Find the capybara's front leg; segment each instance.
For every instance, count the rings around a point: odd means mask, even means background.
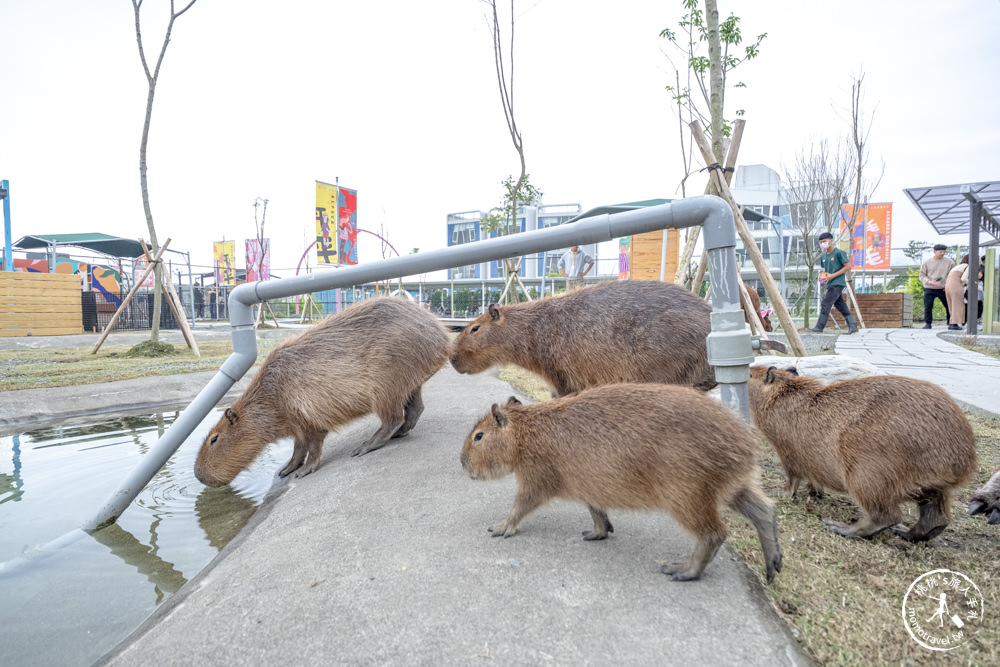
[[[323,443],[326,433],[317,431],[300,436],[296,438],[292,456],[289,461],[279,472],[279,477],[284,477],[294,471],[298,471],[295,476],[301,478],[315,471],[319,467]],[[303,464],[308,464],[303,468]]]
[[[721,530],[713,531],[703,535],[698,538],[695,549],[688,561],[675,563],[661,566],[660,571],[675,581],[687,581],[699,579],[708,563],[713,559],[717,551],[726,538],[725,528],[721,528]]]
[[[988,523],[992,525],[1000,524],[1000,471],[998,471],[979,489],[971,496],[968,509],[969,516],[980,514],[989,514]]]
[[[404,422],[399,428],[391,437],[398,438],[406,436],[416,424],[424,409],[424,404],[422,398],[422,387],[418,387],[409,398],[404,408]]]
[[[590,531],[583,531],[584,540],[602,540],[607,538],[609,532],[614,532],[613,526],[609,520],[605,511],[588,505],[588,509],[594,522],[594,528]]]
[[[380,428],[364,443],[352,452],[352,456],[360,456],[379,449],[384,446],[393,435],[404,424],[404,409],[400,407],[397,414],[385,415],[379,415],[382,421]]]
[[[533,494],[527,493],[519,490],[515,498],[512,508],[504,520],[488,528],[492,537],[510,537],[516,534],[518,526],[524,517],[542,504]]]

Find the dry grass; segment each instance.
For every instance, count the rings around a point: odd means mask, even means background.
[[[146,377],[219,370],[222,364],[232,353],[231,341],[199,341],[200,359],[185,346],[174,346],[174,353],[156,357],[130,356],[131,346],[117,345],[104,345],[95,356],[89,348],[58,348],[6,351],[0,351],[0,391],[37,388],[83,385]],[[258,363],[281,339],[258,339]]]
[[[764,585],[762,556],[757,535],[751,526],[735,514],[727,514],[730,548],[759,580],[769,600],[817,664],[976,665],[1000,664],[1000,553],[997,549],[1000,527],[988,526],[984,517],[967,517],[968,498],[1000,465],[1000,420],[968,415],[976,435],[979,464],[978,474],[955,496],[951,523],[939,537],[925,544],[912,545],[891,534],[881,534],[870,540],[847,539],[828,532],[821,520],[825,517],[851,522],[860,516],[855,504],[845,495],[829,493],[821,499],[809,498],[801,488],[795,500],[784,494],[785,476],[774,450],[763,442],[762,480],[765,491],[775,500],[784,557],[783,569],[770,586]],[[947,652],[926,650],[911,639],[902,621],[902,600],[911,583],[923,573],[937,569],[947,569],[963,573],[976,583],[986,599],[987,615],[969,642]],[[549,399],[548,387],[540,378],[519,368],[506,367],[499,376],[538,401]],[[903,521],[909,524],[916,520],[916,506],[908,506]]]
[[[970,350],[995,358],[1000,358],[1000,343],[989,341],[980,341],[978,336],[964,336],[958,339],[958,344]]]

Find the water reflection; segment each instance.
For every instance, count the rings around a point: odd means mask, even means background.
[[[116,523],[44,559],[0,579],[0,634],[5,664],[90,664],[126,636],[160,605],[203,568],[245,525],[271,487],[274,473],[290,455],[291,443],[274,444],[258,462],[226,488],[207,489],[194,478],[193,467],[199,445],[220,415],[212,413],[202,422]],[[158,413],[132,414],[46,426],[19,434],[0,435],[0,561],[10,560],[76,528],[93,513],[178,416],[177,410]]]

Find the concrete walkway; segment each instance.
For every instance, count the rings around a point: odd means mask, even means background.
[[[1000,360],[972,351],[958,343],[965,335],[949,333],[940,336],[943,326],[930,330],[916,328],[886,329],[864,329],[851,336],[841,335],[836,342],[836,353],[868,361],[887,373],[930,381],[943,387],[953,398],[970,411],[988,415],[1000,415]],[[1000,346],[1000,335],[981,336],[977,338],[980,345]]]

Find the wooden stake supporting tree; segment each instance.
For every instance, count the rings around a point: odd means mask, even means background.
[[[702,153],[703,158],[710,167],[710,173],[722,198],[729,204],[733,211],[736,229],[744,245],[745,250],[753,263],[768,295],[794,355],[799,356],[806,356],[804,346],[779,291],[743,217],[740,208],[733,198],[726,179],[721,176],[722,168],[714,160],[711,146],[699,121],[695,120],[690,125],[693,136]]]
[[[137,280],[114,314],[102,333],[101,337],[90,352],[95,355],[117,322],[120,317],[144,282],[153,271],[161,256],[168,246],[171,240],[168,238],[160,247],[152,261],[147,266],[143,273]]]
[[[737,119],[734,123],[732,138],[727,153],[724,172],[727,183],[731,182],[738,155],[745,123],[744,119]],[[683,284],[701,229],[700,225],[691,228],[686,244],[679,262],[674,281],[677,284]],[[699,289],[704,276],[707,260],[707,254],[703,253],[701,257],[691,290],[697,293]],[[711,178],[703,192],[707,195],[718,194]]]
[[[173,287],[172,281],[168,278],[162,286],[168,304],[171,309],[178,324],[181,329],[185,341],[196,357],[200,357],[200,352],[192,332],[189,326],[179,297]],[[140,243],[142,247],[147,261],[152,265],[153,262],[150,250],[143,239],[139,239]]]

